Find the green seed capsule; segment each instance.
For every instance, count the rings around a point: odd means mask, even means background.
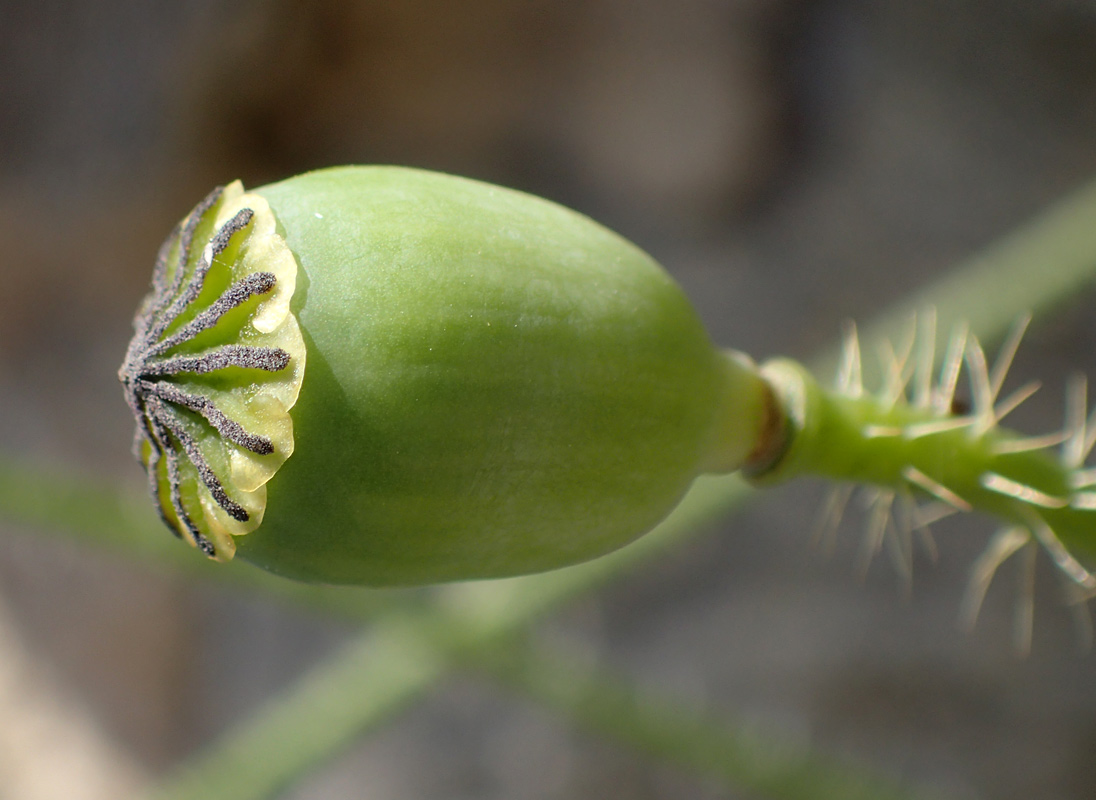
[[[701,472],[735,470],[755,454],[768,421],[766,386],[748,358],[714,348],[684,295],[656,264],[634,246],[583,216],[538,198],[469,180],[403,168],[351,167],[318,171],[245,193],[238,183],[211,194],[165,243],[120,376],[138,422],[137,448],[163,516],[169,527],[219,560],[238,556],[281,575],[323,582],[393,585],[523,574],[588,560],[622,546],[660,522]]]

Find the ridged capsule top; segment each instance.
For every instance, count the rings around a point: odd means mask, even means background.
[[[245,193],[239,182],[214,190],[182,221],[163,244],[155,266],[152,287],[135,319],[135,333],[119,373],[128,403],[137,420],[135,451],[148,473],[151,492],[166,525],[210,556],[226,561],[235,554],[235,537],[253,530],[263,521],[267,481],[294,450],[290,409],[296,401],[304,374],[305,354],[303,340],[289,305],[296,286],[296,262],[275,230],[275,221],[265,199]]]

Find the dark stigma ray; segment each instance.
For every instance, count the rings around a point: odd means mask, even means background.
[[[152,337],[157,340],[183,311],[197,299],[204,287],[205,281],[214,259],[225,249],[232,236],[244,228],[252,220],[253,212],[250,208],[243,208],[219,230],[214,238],[204,250],[187,285],[175,298],[170,307],[159,316],[152,330]]]
[[[155,439],[139,436],[138,447],[146,441],[150,443],[150,455],[146,470],[149,491],[160,518],[176,538],[182,538],[182,534],[170,520],[164,507],[159,488],[159,465],[162,459],[162,447]]]
[[[271,372],[277,372],[288,366],[290,357],[287,352],[279,348],[255,347],[243,345],[225,345],[218,349],[197,356],[178,356],[149,364],[140,372],[140,377],[153,377],[168,376],[183,373],[203,374],[234,366]]]
[[[196,441],[185,430],[173,411],[160,400],[150,397],[147,402],[147,406],[150,410],[155,421],[164,427],[181,446],[188,459],[195,468],[200,479],[215,500],[229,516],[241,522],[249,521],[249,515],[244,508],[229,498],[222,485],[203,455]]]
[[[246,207],[241,209],[227,222],[220,228],[208,246],[210,253],[210,262],[224,251],[233,236],[248,225],[254,216],[254,210]]]
[[[177,453],[174,448],[167,446],[164,452],[167,462],[169,489],[172,505],[177,517],[191,536],[196,546],[211,558],[215,555],[215,549],[212,544],[202,533],[186,511],[182,503],[181,484]]]
[[[146,358],[150,358],[193,338],[202,332],[213,327],[226,313],[241,305],[252,297],[271,292],[276,284],[276,277],[270,272],[258,272],[249,275],[231,285],[214,303],[175,333],[156,344],[150,344],[146,353]]]
[[[188,408],[198,413],[206,419],[220,435],[243,448],[260,455],[273,454],[274,448],[269,438],[249,433],[237,422],[219,410],[210,398],[205,396],[188,394],[180,390],[173,385],[165,382],[154,383],[142,380],[141,386],[144,391],[165,401]]]
[[[186,265],[189,260],[193,238],[197,228],[207,213],[220,199],[223,193],[223,187],[216,187],[194,208],[178,230],[179,244],[178,258],[171,286],[163,286],[161,292],[155,292],[153,307],[149,309],[149,328],[158,320],[160,315],[183,286]],[[163,283],[166,284],[166,257]]]

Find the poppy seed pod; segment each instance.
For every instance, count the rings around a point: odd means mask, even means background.
[[[136,448],[164,520],[176,533],[218,560],[240,557],[281,575],[318,582],[396,585],[525,574],[580,562],[616,549],[652,528],[674,507],[698,473],[738,469],[755,453],[768,423],[766,384],[746,357],[713,347],[684,294],[640,249],[585,217],[540,198],[466,179],[395,167],[346,167],[317,171],[247,192],[237,182],[206,197],[165,242],[120,375],[137,422]]]

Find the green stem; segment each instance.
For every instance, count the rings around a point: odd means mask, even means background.
[[[414,624],[403,619],[389,619],[347,645],[338,654],[311,671],[288,692],[281,694],[203,755],[181,769],[152,796],[158,800],[242,800],[268,797],[332,757],[364,732],[375,728],[419,697],[446,674],[448,664],[444,654],[416,632]]]
[[[379,727],[444,677],[454,664],[468,664],[587,728],[736,791],[743,789],[781,800],[913,800],[924,796],[860,767],[848,766],[808,749],[761,736],[673,704],[601,670],[581,667],[548,648],[508,640],[505,635],[512,625],[474,609],[450,613],[440,610],[425,614],[395,614],[346,646],[337,656],[313,670],[291,692],[276,698],[201,758],[182,768],[153,795],[154,800],[188,800],[212,797],[227,800],[257,800],[272,796],[349,745],[354,738]]]
[[[868,768],[843,764],[833,757],[753,731],[745,722],[719,718],[661,696],[655,689],[633,685],[600,667],[587,665],[565,657],[559,650],[525,641],[520,645],[509,643],[496,648],[483,648],[474,652],[469,662],[492,677],[587,729],[718,783],[729,793],[745,792],[779,800],[910,800],[929,797],[875,774]]]
[[[985,344],[1001,337],[1012,323],[1026,311],[1036,316],[1092,287],[1096,263],[1096,181],[1090,181],[958,265],[947,274],[910,295],[860,329],[862,342],[901,341],[908,335],[911,317],[934,307],[940,330],[946,334],[957,322],[964,321]],[[835,344],[810,363],[815,375],[828,376],[834,374],[841,348]],[[947,335],[937,337],[937,358],[947,345]],[[865,363],[865,379],[877,366],[870,360]]]

